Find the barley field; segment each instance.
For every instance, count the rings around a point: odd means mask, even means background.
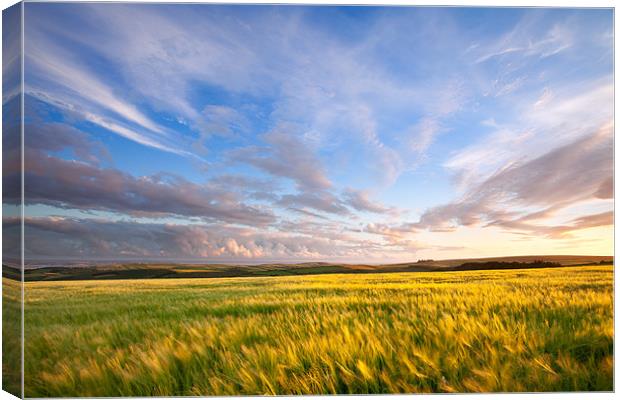
[[[272,394],[556,391],[613,391],[613,266],[594,266],[530,270],[324,275],[281,277],[33,282],[26,283],[25,326],[25,395],[29,397]]]
[[[2,389],[11,393],[19,397],[21,396],[21,291],[21,282],[18,280],[3,278],[2,289]]]

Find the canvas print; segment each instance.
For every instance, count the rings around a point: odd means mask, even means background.
[[[81,397],[614,391],[613,254],[614,11],[610,8],[527,8],[26,2],[3,10],[3,389],[20,397]]]

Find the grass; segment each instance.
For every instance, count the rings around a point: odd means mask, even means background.
[[[271,277],[200,279],[34,282],[26,282],[25,327],[25,396],[30,397],[271,394],[374,393],[613,390],[613,266],[595,266],[552,269],[423,273],[348,274]]]
[[[21,282],[16,280],[3,278],[2,297],[2,389],[19,397],[21,397]]]

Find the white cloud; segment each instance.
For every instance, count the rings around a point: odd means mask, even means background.
[[[128,127],[124,124],[115,120],[84,109],[84,107],[74,104],[71,98],[67,99],[58,98],[51,94],[27,85],[25,93],[33,97],[63,109],[70,114],[77,116],[81,119],[88,121],[137,143],[160,150],[180,155],[196,158],[196,156],[169,143],[169,141],[163,138],[156,138],[152,136]]]
[[[47,79],[51,87],[62,87],[62,91],[57,92],[57,96],[74,101],[79,98],[84,102],[90,103],[114,113],[119,116],[137,124],[153,132],[165,135],[165,131],[157,124],[137,109],[137,107],[121,99],[113,93],[113,90],[88,71],[84,65],[79,66],[71,61],[70,54],[42,37],[35,34],[32,38],[32,43],[27,48],[26,57],[29,68],[39,72],[34,79]]]
[[[545,32],[537,34],[536,18],[535,17],[525,18],[510,31],[503,36],[496,40],[492,41],[484,46],[479,46],[475,49],[477,53],[476,63],[483,63],[487,61],[509,55],[519,55],[527,57],[533,57],[546,58],[557,54],[569,48],[573,45],[573,41],[572,32],[568,24],[555,24],[550,29]]]
[[[524,162],[540,156],[551,149],[559,147],[590,134],[609,123],[613,117],[613,86],[605,81],[589,82],[585,85],[579,84],[558,90],[557,96],[545,98],[546,106],[540,106],[540,98],[533,102],[527,98],[514,103],[516,120],[499,123],[492,120],[496,127],[490,134],[482,137],[479,141],[456,152],[443,165],[457,176],[461,187],[468,187],[487,178],[502,168],[517,162]]]

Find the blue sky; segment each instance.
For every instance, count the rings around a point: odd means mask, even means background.
[[[26,179],[26,198],[32,258],[122,258],[251,261],[329,260],[379,262],[434,258],[566,253],[603,254],[612,253],[613,15],[610,9],[563,9],[165,5],[27,3],[25,7]]]

